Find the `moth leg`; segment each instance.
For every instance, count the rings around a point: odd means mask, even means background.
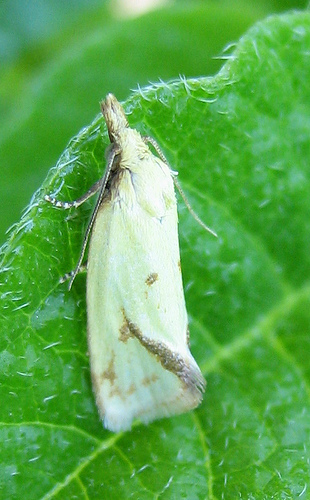
[[[98,192],[102,184],[102,179],[99,179],[96,183],[91,186],[91,187],[86,193],[76,200],[69,202],[61,201],[51,196],[47,195],[45,195],[44,199],[48,202],[52,204],[54,206],[58,208],[68,209],[73,207],[77,208],[78,207],[86,201],[92,196]]]
[[[186,206],[190,213],[199,225],[214,236],[217,237],[217,234],[203,222],[192,208],[180,184],[176,178],[177,173],[172,171],[174,183]],[[146,143],[150,143],[154,148],[158,155],[160,159],[170,167],[168,162],[156,141],[152,137],[146,136],[142,138]]]
[[[71,280],[74,275],[75,271],[76,270],[72,270],[60,278],[59,282],[62,283],[67,282],[65,281]],[[87,271],[87,262],[85,262],[82,266],[81,264],[75,275],[78,274],[82,273]]]
[[[203,222],[193,209],[190,204],[180,184],[176,178],[173,178],[174,182],[174,183],[180,194],[189,212],[199,225],[205,230],[210,233],[217,238],[218,236],[216,232],[214,231]]]
[[[79,259],[75,269],[70,273],[68,273],[68,278],[70,279],[68,288],[71,289],[73,281],[80,270],[84,256],[89,237],[98,212],[98,211],[103,199],[113,164],[116,156],[120,154],[119,147],[113,144],[113,146],[109,154],[107,166],[103,177],[96,182],[83,196],[76,200],[71,202],[62,202],[48,195],[45,196],[45,200],[57,207],[66,209],[79,206],[96,193],[99,192],[97,200],[85,233]]]

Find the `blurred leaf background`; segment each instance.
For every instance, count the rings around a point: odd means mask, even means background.
[[[22,211],[72,136],[91,121],[98,112],[98,103],[108,92],[112,92],[121,100],[126,98],[138,85],[142,87],[152,81],[173,79],[181,75],[188,77],[215,74],[222,66],[221,54],[226,45],[235,42],[255,21],[273,13],[295,8],[304,8],[307,2],[303,0],[245,1],[185,1],[157,2],[78,0],[60,1],[2,0],[0,10],[0,112],[0,155],[1,173],[0,244],[6,239],[5,232],[19,218]]]

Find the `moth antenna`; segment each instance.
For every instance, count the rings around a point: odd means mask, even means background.
[[[70,271],[61,277],[59,281],[61,283],[63,283],[69,280],[73,275],[74,271]],[[84,263],[79,267],[78,273],[86,272],[87,270],[87,263],[88,262]]]
[[[91,231],[97,215],[100,205],[102,201],[113,164],[115,157],[119,152],[118,148],[113,148],[110,153],[110,154],[107,166],[102,182],[97,201],[86,230],[84,237],[79,259],[77,264],[75,268],[72,272],[71,279],[70,278],[68,289],[70,290],[72,286],[73,282],[81,267],[88,241],[89,237]]]
[[[170,169],[170,166],[166,158],[158,144],[155,139],[149,136],[144,136],[143,139],[145,143],[149,143],[153,146],[159,157]]]
[[[180,194],[186,206],[190,213],[199,225],[205,229],[206,231],[210,233],[217,238],[218,237],[217,233],[210,228],[203,222],[192,208],[185,194],[178,181],[174,176],[173,179],[174,183]]]

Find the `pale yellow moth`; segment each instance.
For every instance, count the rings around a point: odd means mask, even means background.
[[[56,206],[65,208],[76,207],[98,191],[99,196],[85,236],[82,252],[77,267],[71,275],[70,286],[80,268],[88,238],[91,233],[87,267],[87,291],[88,341],[93,388],[100,415],[105,427],[112,431],[129,430],[135,418],[147,424],[156,419],[186,412],[196,407],[201,401],[206,382],[189,349],[189,329],[182,282],[179,250],[177,206],[174,188],[174,177],[176,173],[171,170],[154,140],[148,137],[144,139],[138,131],[130,128],[123,109],[115,97],[109,94],[101,105],[102,112],[106,122],[111,143],[105,175],[81,198],[72,202],[61,202],[49,196],[44,198]],[[159,156],[152,153],[147,144],[151,143]]]

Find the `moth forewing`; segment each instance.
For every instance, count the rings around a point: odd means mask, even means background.
[[[130,129],[123,109],[114,96],[109,93],[101,107],[107,126],[113,151],[117,151],[111,167],[105,190],[98,205],[91,234],[88,258],[87,285],[88,340],[93,387],[99,412],[106,428],[115,431],[130,429],[134,418],[148,423],[155,419],[185,412],[196,407],[201,402],[205,381],[188,347],[188,323],[182,282],[178,236],[177,208],[172,172],[164,160],[152,154],[145,141],[136,130]]]

